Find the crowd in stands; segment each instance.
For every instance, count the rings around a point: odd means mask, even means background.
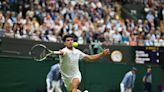
[[[2,0],[0,3],[0,36],[22,39],[30,39],[38,41],[57,42],[62,42],[63,35],[68,34],[72,34],[77,42],[80,44],[90,44],[98,41],[99,42],[105,45],[110,45],[117,44],[135,46],[164,46],[164,38],[163,31],[160,26],[160,21],[163,21],[164,17],[164,7],[163,0],[137,0],[142,1],[145,6],[145,19],[138,19],[138,21],[134,21],[133,19],[125,19],[121,18],[121,9],[122,5],[121,1],[127,1],[125,0],[113,0]],[[130,1],[132,0],[127,0]]]

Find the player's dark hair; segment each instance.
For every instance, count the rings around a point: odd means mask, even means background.
[[[73,36],[69,34],[66,35],[65,34],[62,40],[65,42],[66,40],[66,38],[73,38]]]

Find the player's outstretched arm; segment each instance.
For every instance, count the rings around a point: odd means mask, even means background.
[[[105,55],[109,54],[109,49],[104,49],[103,51],[97,54],[93,55],[86,55],[83,59],[87,61],[94,61]]]
[[[54,54],[59,55],[64,55],[64,52],[61,50],[57,51],[53,51]]]

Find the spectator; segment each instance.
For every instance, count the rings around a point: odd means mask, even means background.
[[[157,37],[154,41],[154,46],[162,46],[163,40],[162,41],[161,36],[157,36]]]
[[[122,42],[127,45],[129,45],[129,33],[127,31],[123,31],[122,34]]]
[[[129,41],[129,45],[132,46],[136,46],[137,45],[137,41],[136,36],[132,34],[131,36],[130,34]]]
[[[14,38],[14,33],[10,25],[10,23],[6,22],[4,25],[5,36],[7,37]]]
[[[3,29],[3,26],[5,22],[5,18],[2,12],[0,12],[0,31],[4,30]]]
[[[57,42],[57,38],[54,32],[53,31],[49,31],[47,37],[49,42]]]
[[[23,31],[24,31],[26,36],[28,37],[32,34],[34,30],[32,28],[32,24],[31,20],[29,16],[26,16],[26,19],[24,20],[25,22],[23,26]]]
[[[149,67],[147,67],[147,70],[144,76],[142,82],[143,80],[144,88],[144,92],[151,92],[152,88],[152,69],[149,65]]]
[[[55,89],[55,92],[62,92],[61,85],[62,87],[62,82],[60,70],[60,65],[58,64],[54,64],[56,65],[51,66],[51,68],[48,74],[47,75],[46,81],[47,87],[47,92],[54,92]]]
[[[149,35],[147,35],[145,41],[144,42],[145,46],[153,46],[153,41],[151,40]]]
[[[39,31],[34,31],[30,38],[36,41],[41,41],[41,32]]]
[[[117,29],[113,35],[112,33],[113,42],[117,44],[121,42],[122,41],[122,37],[120,33],[119,33]]]
[[[162,42],[162,47],[164,47],[164,36],[163,34],[161,41],[162,39],[161,44]]]
[[[33,17],[31,23],[32,21],[32,30],[35,31],[39,31],[39,27],[40,25],[36,18],[37,17]]]
[[[140,46],[144,46],[144,32],[143,32],[139,34],[137,38],[137,45]]]
[[[123,79],[120,84],[120,88],[121,92],[132,92],[132,90],[133,90],[136,77],[136,73],[137,69],[134,67],[130,70],[132,71],[127,72],[123,78]]]
[[[109,28],[106,27],[104,33],[103,32],[104,38],[105,41],[103,42],[107,44],[112,44],[113,40],[112,38],[112,34]]]

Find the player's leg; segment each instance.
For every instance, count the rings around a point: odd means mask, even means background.
[[[76,74],[73,78],[72,76],[71,84],[71,88],[72,92],[80,92],[80,90],[78,90],[78,87],[81,81],[81,73]]]
[[[71,92],[71,79],[68,78],[63,76],[62,78],[64,83],[65,89],[66,87],[67,92]]]
[[[78,87],[80,83],[80,80],[77,78],[73,78],[71,84],[71,86],[72,92],[78,92],[77,89],[78,91]]]
[[[127,92],[132,92],[132,88],[128,88],[130,89],[127,89]]]
[[[52,81],[51,83],[49,79],[46,79],[47,88],[47,92],[53,92],[54,88],[54,82]]]
[[[62,92],[60,81],[59,79],[57,82],[56,80],[55,92]]]
[[[151,83],[146,83],[144,84],[145,88],[144,90],[146,90],[143,92],[151,92]]]
[[[81,81],[81,74],[80,73],[73,76],[70,78],[71,77],[62,76],[63,82],[64,80],[64,85],[66,88],[68,92],[78,92],[77,89],[80,83]],[[75,91],[72,90],[76,89]],[[75,80],[74,81],[74,79],[75,79]],[[78,79],[78,80],[77,81],[77,79]]]
[[[120,85],[120,92],[125,92],[124,84],[122,82]]]

